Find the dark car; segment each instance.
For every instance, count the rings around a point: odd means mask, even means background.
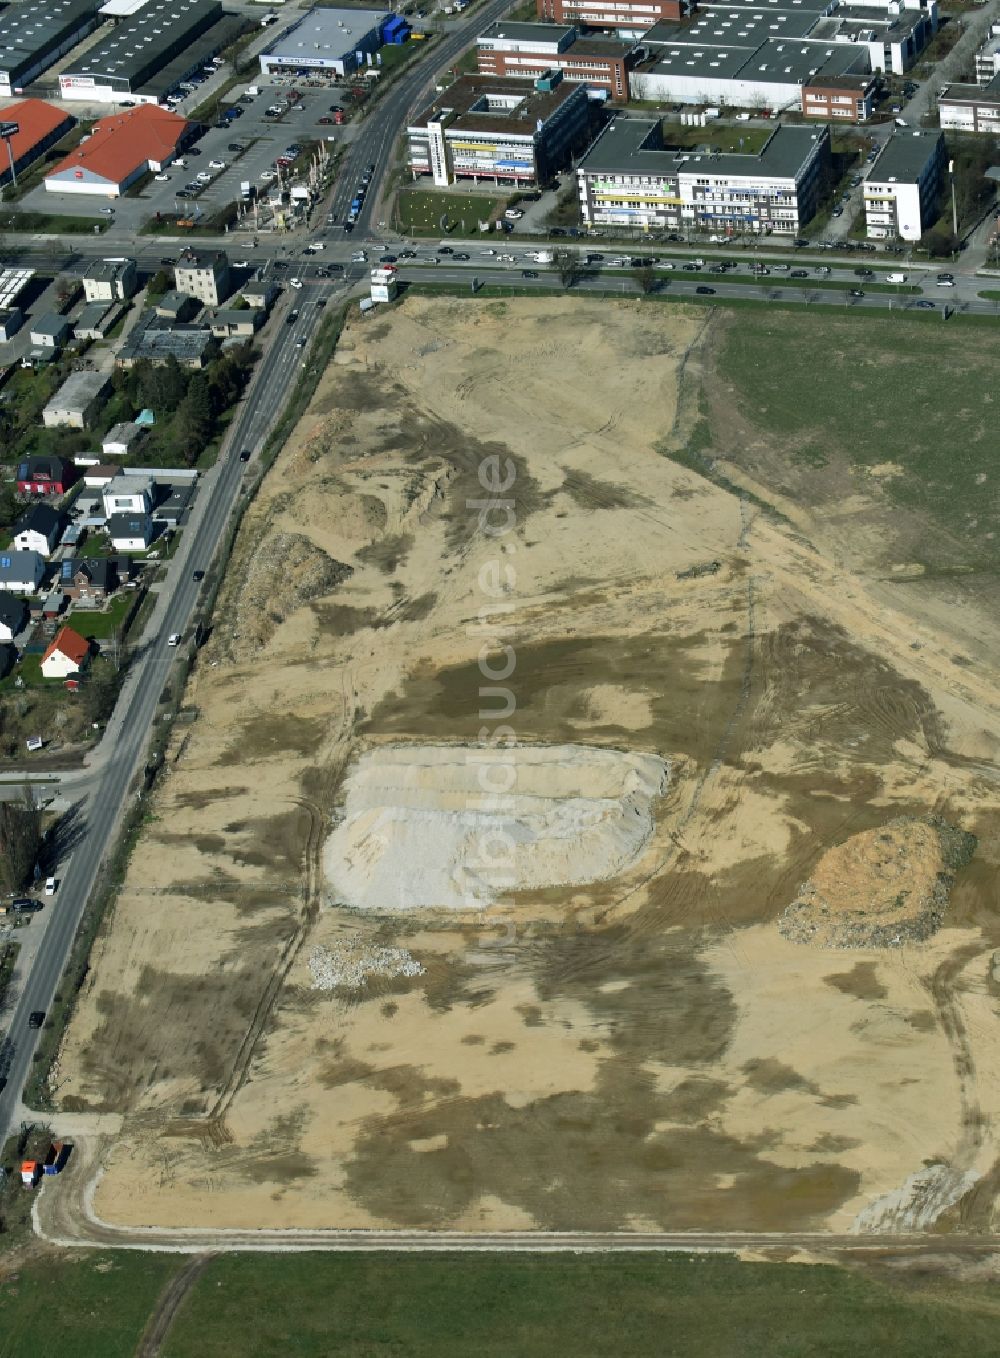
[[[16,912],[30,912],[42,908],[41,903],[33,898],[23,897],[15,897],[11,902],[11,909]]]
[[[289,267],[287,261],[279,260],[275,260],[272,267],[276,270],[285,270]]]
[[[227,148],[229,152],[236,154],[242,154],[245,148],[240,144],[230,143]]]
[[[863,298],[865,295],[864,291],[860,289],[851,289],[849,295],[854,298]]]
[[[331,262],[329,265],[325,266],[327,274],[336,273],[343,273],[345,270],[345,264]]]
[[[252,453],[251,449],[243,449],[240,454],[239,459],[241,462],[246,463],[251,459]]]
[[[368,173],[373,174],[376,168],[375,163],[369,163],[366,167]]]
[[[322,309],[327,305],[327,298],[318,298],[315,304],[317,308]]]
[[[553,237],[564,237],[568,235],[567,229],[557,227],[556,228],[552,228],[549,234]]]
[[[792,270],[789,276],[792,278],[808,278],[808,270]]]
[[[451,255],[455,253],[452,247],[446,245],[438,247],[436,253],[443,255]]]
[[[454,255],[454,260],[466,262],[472,258],[468,253],[461,252]]]
[[[696,289],[696,293],[702,295],[714,295],[716,291],[714,288],[700,284]]]
[[[46,1016],[44,1011],[32,1011],[29,1016],[28,1025],[30,1029],[36,1030],[42,1028]]]
[[[354,222],[346,221],[343,228],[346,234],[350,234],[353,230],[354,226]]]
[[[934,309],[936,304],[932,300],[923,299],[915,302],[914,305],[920,309]]]
[[[189,147],[184,154],[188,156],[201,156],[201,149],[194,147]]]
[[[521,277],[527,279],[534,279],[540,277],[537,271],[526,269],[522,271]]]
[[[384,264],[395,264],[398,260],[398,256],[391,254],[386,254],[379,257],[379,263]]]
[[[286,318],[286,324],[291,325],[298,319],[299,313],[298,309],[294,309],[289,312]]]
[[[204,570],[199,570],[193,571],[193,580],[196,582],[201,582],[204,578],[205,574]]]
[[[323,115],[318,120],[318,124],[323,125],[329,125],[333,124],[333,118],[327,115]]]
[[[174,267],[174,261],[170,258],[164,257],[160,259],[160,265],[164,267]]]
[[[191,192],[185,189],[181,189],[176,191],[174,197],[186,199],[194,196]]]

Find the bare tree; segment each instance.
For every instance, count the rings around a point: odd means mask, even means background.
[[[554,264],[564,288],[570,288],[584,276],[584,269],[577,251],[563,248],[554,252]]]
[[[29,785],[25,784],[20,797],[15,801],[0,803],[0,887],[7,892],[22,890],[31,882],[41,843],[41,810]]]
[[[651,265],[645,265],[636,269],[633,275],[642,293],[647,295],[657,291],[659,284],[659,280],[654,269]]]

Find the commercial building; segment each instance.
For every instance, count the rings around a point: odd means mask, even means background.
[[[796,234],[815,213],[830,160],[830,136],[828,128],[783,126],[776,128],[758,153],[698,154],[665,146],[659,120],[617,119],[608,125],[579,162],[577,173],[582,219],[589,225],[614,224],[657,230],[704,229],[724,235],[738,232]]]
[[[197,252],[185,249],[175,265],[175,288],[177,292],[197,299],[206,306],[217,307],[229,293],[231,284],[230,268],[226,253],[222,251]]]
[[[94,260],[83,272],[82,280],[86,302],[125,300],[133,296],[137,289],[137,273],[135,260],[125,257]]]
[[[993,21],[990,28],[990,36],[987,40],[977,51],[975,58],[975,73],[976,81],[982,85],[988,84],[1000,71],[1000,22]]]
[[[559,24],[578,24],[590,29],[605,29],[638,37],[651,26],[661,22],[676,22],[687,18],[695,8],[695,0],[646,0],[642,4],[637,0],[536,0],[538,19]]]
[[[537,81],[502,80],[476,76],[461,77],[440,94],[408,129],[409,165],[413,176],[428,175],[441,187],[462,179],[497,184],[529,185],[549,181],[554,171],[568,164],[573,154],[585,144],[590,123],[590,106],[583,86],[562,80],[559,70]]]
[[[14,173],[19,175],[70,131],[75,124],[75,119],[67,112],[43,100],[31,98],[12,103],[2,110],[3,121],[17,124],[18,130],[9,143],[14,162]],[[10,160],[4,147],[0,152],[0,185],[11,182]]]
[[[24,88],[92,31],[98,24],[97,0],[22,0],[8,6],[0,16],[0,97],[23,93]]]
[[[171,359],[176,360],[181,366],[196,370],[204,367],[216,342],[210,330],[201,326],[161,327],[153,313],[149,311],[142,315],[124,339],[115,361],[116,366],[127,369],[144,360],[154,363],[164,363]]]
[[[892,137],[884,144],[872,166],[863,188],[867,235],[873,239],[889,239],[897,237],[910,241],[919,240],[932,221],[940,191],[945,158],[944,138],[940,131],[909,131]]]
[[[112,102],[128,98],[155,104],[158,97],[153,93],[143,93],[143,86],[172,59],[189,49],[197,38],[222,17],[221,0],[147,0],[142,8],[113,27],[105,38],[86,51],[79,61],[70,64],[59,76],[60,95],[65,100],[81,100],[89,102]]]
[[[143,174],[160,171],[173,160],[193,131],[192,125],[180,116],[152,105],[145,105],[101,118],[94,126],[91,136],[44,178],[45,188],[51,192],[99,195],[118,198]]]
[[[43,425],[48,428],[64,427],[82,429],[89,427],[93,418],[100,409],[110,385],[110,379],[104,372],[80,371],[70,374],[44,408],[42,413]]]
[[[978,133],[1000,133],[1000,74],[996,74],[985,86],[970,84],[953,84],[944,86],[940,91],[938,102],[941,128]]]
[[[478,66],[480,74],[499,77],[538,77],[553,69],[561,70],[565,80],[583,82],[589,90],[605,90],[610,98],[625,101],[628,97],[628,71],[634,63],[634,43],[606,37],[581,38],[574,26],[499,21],[490,25],[478,38]]]
[[[260,54],[261,74],[327,72],[340,78],[371,62],[383,42],[383,29],[390,16],[388,10],[340,9],[317,8],[309,10]]]
[[[875,76],[864,74],[850,74],[838,76],[815,76],[803,85],[801,91],[802,97],[801,110],[804,115],[830,121],[847,121],[857,123],[867,121],[874,112],[878,83]]]

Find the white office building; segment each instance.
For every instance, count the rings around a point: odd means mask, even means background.
[[[945,159],[944,137],[938,130],[924,131],[909,130],[888,139],[873,164],[863,189],[867,234],[871,239],[892,239],[896,237],[917,242],[931,224],[940,191]]]

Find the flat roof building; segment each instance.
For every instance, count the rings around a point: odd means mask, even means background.
[[[101,407],[104,397],[110,386],[110,378],[106,373],[82,371],[70,374],[44,408],[42,413],[43,423],[46,428],[64,427],[83,429],[88,427],[93,417]]]
[[[279,36],[260,55],[261,72],[266,75],[276,72],[307,72],[313,70],[327,71],[342,77],[367,63],[368,55],[377,52],[382,43],[383,26],[390,17],[388,10],[345,9],[316,8],[310,10]]]
[[[150,311],[141,316],[124,341],[116,358],[116,366],[128,369],[144,359],[156,364],[165,362],[172,357],[183,366],[194,369],[204,367],[215,340],[208,328],[195,326],[161,328],[157,325],[155,315]]]
[[[15,173],[20,174],[69,132],[75,124],[75,119],[66,111],[40,99],[28,98],[9,105],[2,112],[3,122],[17,123],[19,131],[9,140],[10,150],[13,156]],[[0,184],[7,184],[11,179],[9,159],[5,152],[0,152]]]
[[[1000,133],[1000,73],[983,86],[957,83],[943,86],[938,97],[940,128],[978,133]]]
[[[704,229],[723,234],[795,234],[816,213],[824,172],[831,164],[829,128],[780,126],[773,131],[759,152],[719,154],[693,152],[664,145],[661,121],[620,117],[608,125],[581,159],[577,171],[582,218],[589,225],[624,225],[650,230]]]
[[[478,65],[480,74],[504,77],[537,77],[552,69],[559,69],[566,80],[584,83],[589,90],[604,91],[613,99],[624,100],[628,99],[628,71],[634,62],[633,52],[635,44],[610,37],[580,37],[575,28],[548,24],[497,21],[489,26],[478,38]]]
[[[108,102],[135,95],[148,102],[156,103],[155,95],[140,95],[143,85],[177,55],[186,51],[201,34],[222,17],[220,0],[148,0],[141,9],[112,28],[105,38],[86,51],[78,61],[70,64],[59,76],[60,95],[65,100]]]
[[[158,171],[170,163],[194,129],[183,117],[149,104],[103,117],[94,126],[91,136],[44,178],[45,188],[51,192],[104,195],[117,198],[134,182],[149,171]]]
[[[434,100],[408,129],[409,165],[413,176],[431,175],[436,185],[446,186],[458,179],[523,185],[548,182],[555,170],[569,163],[571,156],[585,145],[590,124],[590,104],[584,87],[564,80],[557,69],[547,78],[533,81],[461,76]]]
[[[653,24],[663,21],[677,22],[688,17],[695,8],[695,0],[623,0],[536,0],[536,12],[540,20],[561,24],[578,24],[590,29],[614,30],[620,34],[638,37]]]
[[[98,26],[97,0],[20,0],[6,8],[0,16],[0,96],[7,97],[15,93],[22,93],[23,89]]]
[[[940,191],[945,158],[945,145],[942,133],[938,130],[924,131],[908,130],[892,136],[883,146],[872,166],[863,187],[867,235],[874,239],[891,239],[897,237],[911,241],[919,240],[932,221]]]
[[[837,76],[814,76],[802,86],[802,100],[801,111],[805,116],[837,121],[865,122],[873,115],[878,83],[874,75],[857,73]]]

